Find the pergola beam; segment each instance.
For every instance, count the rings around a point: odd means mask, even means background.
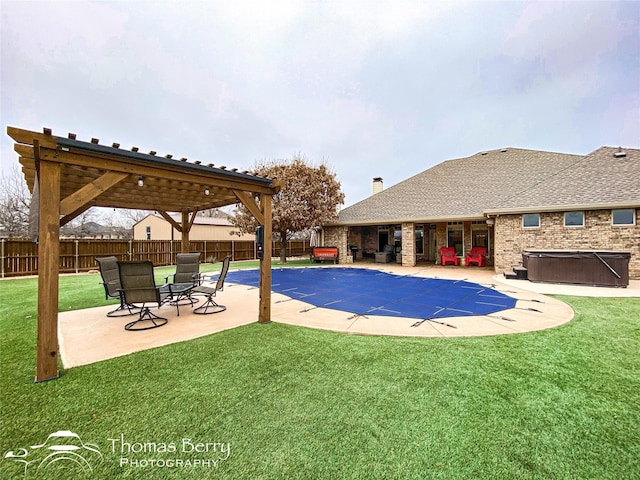
[[[259,224],[264,225],[265,223],[264,213],[259,205],[257,205],[253,198],[246,192],[234,190],[234,193],[241,202],[252,214],[257,220]]]
[[[181,233],[182,231],[182,225],[174,220],[166,211],[162,210],[157,210],[157,212],[179,232]]]
[[[70,196],[61,201],[60,214],[65,215],[87,204],[92,200],[103,193],[108,189],[115,185],[128,176],[128,174],[113,172],[107,172],[99,178],[86,185]]]

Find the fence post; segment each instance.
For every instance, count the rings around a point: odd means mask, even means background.
[[[75,243],[75,261],[74,259],[75,267],[75,273],[77,274],[79,270],[79,242],[76,238]]]
[[[129,240],[129,260],[133,260],[133,246],[132,244],[133,240]]]
[[[1,240],[1,250],[0,254],[2,266],[1,267],[1,277],[4,278],[5,276],[5,240],[3,237]]]
[[[236,241],[232,240],[231,249],[232,261],[235,261],[235,242]]]

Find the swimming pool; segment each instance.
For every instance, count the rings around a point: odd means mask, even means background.
[[[365,268],[323,267],[305,268],[281,268],[272,270],[272,291],[318,307],[344,311],[357,315],[380,315],[394,317],[429,319],[464,316],[484,316],[515,307],[517,300],[490,287],[467,281],[420,277],[409,275],[398,275]],[[229,271],[226,282],[259,287],[259,270]]]

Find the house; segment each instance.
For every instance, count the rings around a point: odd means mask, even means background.
[[[640,226],[637,221],[640,210],[640,149],[601,147],[587,156],[512,148],[481,152],[469,157],[445,161],[387,189],[380,189],[381,177],[374,178],[374,195],[340,211],[337,221],[323,226],[324,244],[339,246],[341,264],[350,260],[350,246],[358,247],[357,259],[384,250],[385,245],[394,245],[397,259],[402,265],[413,266],[422,262],[438,263],[438,250],[444,246],[454,247],[460,260],[474,246],[486,247],[488,252],[487,264],[492,266],[498,274],[522,263],[522,252],[527,249],[617,250],[631,253],[629,277],[640,280]]]
[[[253,241],[256,237],[252,234],[238,235],[237,230],[230,221],[228,215],[223,212],[216,212],[214,216],[196,216],[190,231],[189,238],[192,240],[216,240],[220,241],[239,240],[248,240]],[[180,240],[182,234],[159,214],[154,213],[148,215],[138,222],[133,227],[134,240]],[[171,216],[177,224],[181,224],[181,215],[177,214]]]

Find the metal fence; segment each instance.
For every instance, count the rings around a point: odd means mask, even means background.
[[[156,266],[175,265],[175,255],[181,252],[181,242],[168,240],[60,240],[59,273],[77,273],[97,269],[96,257],[115,256],[120,260],[150,260]],[[38,245],[29,240],[9,239],[2,238],[0,251],[1,263],[0,277],[36,275],[38,271]],[[228,240],[230,241],[201,240],[199,241],[190,241],[189,252],[201,252],[200,262],[221,261],[226,255],[231,255],[233,261],[258,259],[255,241]],[[311,248],[308,240],[292,240],[287,242],[287,256],[291,257],[308,255]],[[280,242],[272,242],[272,257],[280,257]]]

